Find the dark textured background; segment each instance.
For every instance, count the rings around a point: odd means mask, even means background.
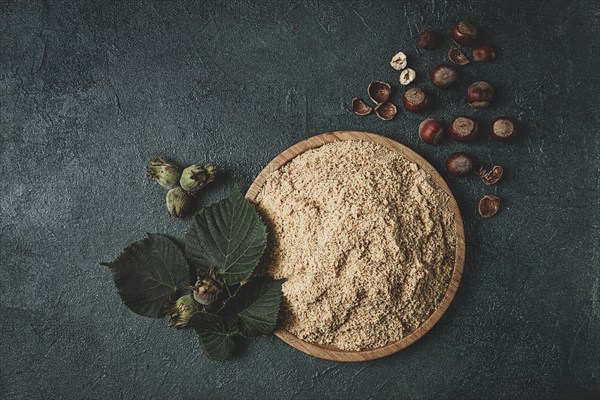
[[[0,152],[1,156],[0,319],[0,399],[88,398],[412,398],[417,399],[526,398],[600,398],[600,249],[599,245],[600,7],[593,1],[502,2],[481,0],[470,4],[449,1],[361,2],[198,1],[74,2],[0,0]],[[236,359],[226,362],[210,362],[201,353],[194,333],[165,329],[166,321],[137,317],[119,302],[108,270],[96,263],[114,258],[124,246],[150,232],[163,232],[182,239],[187,223],[167,218],[163,203],[164,190],[144,179],[145,164],[158,153],[183,163],[211,161],[226,170],[246,188],[269,159],[296,142],[314,134],[337,129],[367,130],[391,137],[415,149],[439,169],[448,154],[461,149],[474,153],[481,162],[506,165],[507,177],[496,187],[486,188],[476,179],[447,179],[462,208],[467,238],[467,258],[462,285],[449,311],[426,337],[394,356],[368,363],[340,364],[314,359],[273,338],[251,341]],[[519,142],[509,145],[492,142],[486,133],[476,144],[464,145],[447,140],[434,148],[419,141],[415,132],[422,116],[401,112],[391,123],[352,115],[346,108],[352,96],[363,96],[370,80],[383,79],[396,85],[398,73],[387,65],[393,53],[406,51],[422,85],[439,95],[439,105],[431,114],[447,122],[456,114],[478,115],[486,129],[493,118],[503,114],[519,119],[524,132]],[[500,102],[490,110],[474,112],[465,105],[462,89],[434,91],[427,78],[430,68],[445,60],[449,39],[435,52],[417,49],[413,37],[427,25],[446,33],[458,18],[472,19],[500,49],[497,62],[462,67],[464,84],[482,77],[503,89]],[[473,212],[477,197],[489,190],[505,199],[505,208],[492,220],[482,220]],[[201,202],[213,201],[226,194],[230,178],[214,185]]]

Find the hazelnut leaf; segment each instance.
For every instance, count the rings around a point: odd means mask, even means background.
[[[198,334],[200,343],[208,357],[215,360],[225,360],[231,357],[235,347],[235,343],[232,338],[237,335],[237,328],[231,324],[229,320],[216,314],[201,312],[197,312],[191,318],[188,325],[193,327]]]
[[[232,285],[238,283],[251,276],[266,247],[267,234],[265,226],[252,203],[245,199],[239,189],[234,189],[228,197],[216,203],[206,207],[196,214],[187,232],[185,248],[187,257],[201,273],[207,273],[210,268],[216,268],[218,272],[224,279],[227,285]]]
[[[241,334],[248,337],[253,337],[272,334],[276,326],[281,303],[282,293],[281,289],[284,280],[274,280],[268,277],[256,277],[241,286],[235,294],[225,302],[224,306],[218,313],[222,315],[237,316],[238,320],[238,324]]]
[[[148,234],[148,238],[135,242],[126,248],[114,261],[100,264],[111,268],[115,285],[124,304],[134,312],[143,316],[158,318],[164,316],[167,304],[172,300],[174,295],[190,283],[188,269],[188,265],[182,252],[176,244],[166,236],[158,234]]]

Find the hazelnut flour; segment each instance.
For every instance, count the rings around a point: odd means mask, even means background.
[[[404,337],[423,323],[438,306],[446,291],[454,265],[455,230],[448,195],[434,183],[427,173],[401,155],[377,144],[360,141],[341,141],[306,151],[268,176],[256,200],[258,208],[271,229],[271,242],[265,262],[266,274],[287,279],[283,287],[285,328],[298,337],[309,342],[331,345],[344,350],[358,350],[379,347]]]

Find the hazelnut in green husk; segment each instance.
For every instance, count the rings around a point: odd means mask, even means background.
[[[205,164],[203,165],[192,165],[184,169],[181,175],[180,182],[180,186],[191,194],[195,194],[205,186],[214,180],[216,173],[216,168],[210,164]]]
[[[161,157],[157,157],[151,160],[146,175],[150,180],[154,179],[162,186],[167,189],[171,189],[178,186],[181,175],[181,169],[173,163],[169,163]]]
[[[193,314],[197,312],[199,308],[198,304],[191,295],[186,295],[179,298],[175,303],[166,313],[170,316],[169,327],[182,328],[186,327],[189,321]]]
[[[166,203],[168,211],[171,217],[177,218],[181,218],[186,215],[190,208],[192,204],[192,199],[190,195],[184,190],[180,187],[176,187],[167,191],[166,199]]]
[[[214,269],[210,269],[207,274],[198,273],[198,278],[193,288],[193,298],[199,303],[206,306],[213,304],[218,298],[223,288],[223,283],[219,279]]]

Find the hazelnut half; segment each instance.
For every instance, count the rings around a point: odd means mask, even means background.
[[[393,103],[389,102],[385,102],[375,108],[375,113],[377,117],[383,120],[390,120],[394,118],[397,112],[397,108],[396,107]]]
[[[429,118],[421,122],[419,126],[419,135],[422,140],[426,143],[431,144],[436,144],[440,141],[444,134],[444,127],[439,121]]]
[[[492,45],[488,44],[483,44],[473,49],[472,54],[474,60],[479,62],[480,61],[490,61],[496,59],[496,49]]]
[[[456,70],[452,67],[446,64],[442,64],[437,66],[432,70],[431,75],[431,80],[434,85],[441,88],[445,88],[449,87],[453,85],[457,82],[458,78],[458,74]]]
[[[478,212],[482,217],[487,218],[491,217],[497,214],[500,208],[501,204],[501,199],[497,196],[488,194],[479,199],[478,206]]]
[[[485,185],[491,185],[495,184],[502,178],[503,172],[503,167],[498,165],[494,165],[490,171],[487,171],[483,166],[479,168],[478,174],[480,178]]]
[[[495,119],[492,125],[492,130],[491,134],[493,138],[499,141],[510,141],[514,139],[517,135],[517,127],[515,122],[510,119],[503,117]]]
[[[467,90],[467,98],[468,102],[471,107],[481,109],[488,108],[495,99],[495,90],[493,86],[487,82],[483,81],[479,81],[470,85]]]
[[[429,97],[424,91],[417,87],[409,89],[405,93],[403,99],[403,104],[406,110],[417,113],[424,111],[429,107]]]
[[[425,49],[433,49],[438,46],[439,42],[439,38],[437,34],[431,29],[426,30],[421,32],[417,39],[417,43],[420,48]]]
[[[406,68],[407,64],[407,58],[404,52],[399,52],[393,56],[390,62],[390,64],[394,69],[399,70]]]
[[[455,64],[460,65],[465,65],[470,63],[470,61],[467,57],[460,49],[456,48],[453,48],[449,50],[448,55],[449,60]]]
[[[368,93],[371,99],[374,103],[378,105],[384,103],[390,98],[392,89],[388,83],[381,81],[375,81],[370,83],[368,87]]]
[[[449,127],[449,132],[452,138],[457,141],[464,142],[470,141],[474,140],[477,136],[479,132],[479,124],[474,119],[464,116],[459,116],[453,120]]]
[[[370,114],[373,110],[371,106],[370,106],[360,99],[358,98],[353,98],[352,101],[351,108],[352,106],[352,111],[357,115],[364,116]]]
[[[400,72],[399,81],[402,85],[407,85],[414,81],[416,77],[416,73],[413,69],[409,68],[407,68]]]
[[[456,176],[465,176],[471,174],[474,166],[474,162],[471,156],[466,153],[460,152],[455,152],[448,157],[446,161],[446,168],[449,173]]]
[[[453,39],[457,44],[466,46],[470,46],[474,44],[477,38],[478,32],[477,28],[469,22],[465,21],[461,21],[453,26],[451,34]]]

